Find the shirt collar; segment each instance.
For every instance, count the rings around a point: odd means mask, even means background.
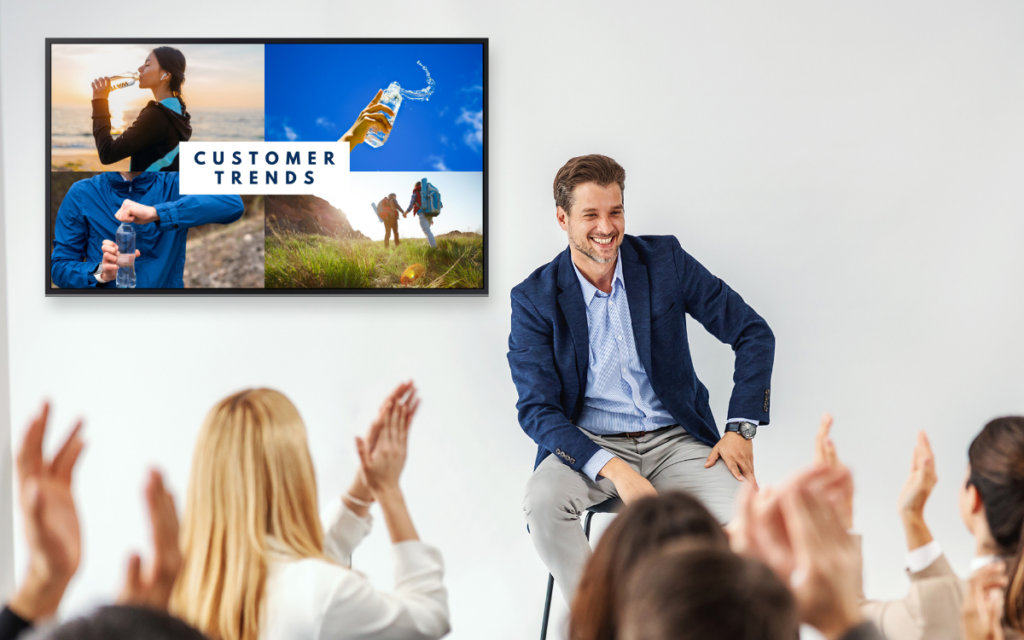
[[[988,555],[984,556],[976,556],[972,558],[969,567],[969,573],[972,575],[980,569],[999,560],[998,556],[992,555]]]
[[[572,260],[570,255],[570,261],[580,283],[585,303],[588,308],[592,300],[599,290],[586,279]],[[613,277],[613,294],[617,286],[625,292],[625,286],[622,271],[621,248],[616,256],[616,265]]]

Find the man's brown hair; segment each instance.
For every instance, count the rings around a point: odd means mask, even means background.
[[[625,170],[613,158],[598,154],[591,154],[572,158],[563,165],[557,173],[553,185],[555,204],[569,213],[573,202],[573,191],[578,185],[590,182],[603,186],[617,183],[624,195]]]

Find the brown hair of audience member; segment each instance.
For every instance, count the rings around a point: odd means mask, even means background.
[[[269,389],[250,389],[227,397],[214,406],[205,418],[194,452],[182,528],[183,565],[170,602],[171,611],[216,640],[257,640],[268,575],[269,540],[273,539],[276,550],[294,557],[325,559],[314,470],[308,447],[305,426],[295,406],[280,392]]]
[[[137,638],[146,638],[146,640],[206,640],[206,636],[185,622],[170,615],[166,612],[146,606],[119,606],[103,606],[88,615],[65,622],[57,626],[46,629],[33,636],[37,640],[133,640]]]
[[[1024,631],[1024,564],[1021,560],[1022,540],[1021,532],[1024,525],[1024,416],[998,418],[990,421],[974,439],[968,449],[969,469],[968,486],[975,486],[984,507],[986,521],[993,539],[998,548],[998,554],[1008,559],[1010,583],[1007,589],[1004,610],[1007,624],[1014,629]]]
[[[598,154],[573,157],[565,163],[558,171],[554,180],[553,189],[555,204],[569,214],[573,203],[573,192],[576,186],[591,182],[602,186],[606,186],[614,183],[618,185],[624,197],[625,170],[613,158]]]
[[[628,575],[623,591],[616,637],[620,640],[705,640],[710,637],[722,640],[795,640],[799,633],[799,617],[793,595],[771,569],[758,560],[738,555],[728,549],[686,541],[645,556]]]
[[[692,495],[678,491],[672,491],[638,500],[625,508],[609,526],[601,538],[584,570],[571,607],[569,637],[573,640],[611,640],[615,639],[616,607],[621,595],[622,584],[631,568],[645,555],[679,540],[700,540],[711,546],[724,549],[728,548],[727,536],[715,517]]]

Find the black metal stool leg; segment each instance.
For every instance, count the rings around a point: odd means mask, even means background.
[[[547,584],[546,598],[543,613],[540,640],[546,640],[549,621],[551,602],[554,583],[553,576],[549,573]],[[585,537],[589,540],[591,528],[591,521],[595,512],[587,510],[584,520],[584,529]]]
[[[543,613],[542,626],[540,640],[546,640],[550,611],[554,583],[553,576],[549,573],[547,584],[546,598]]]

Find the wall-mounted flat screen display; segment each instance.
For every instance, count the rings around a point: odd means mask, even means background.
[[[487,39],[280,40],[276,39],[53,39],[47,39],[46,295],[233,294],[487,294]]]

